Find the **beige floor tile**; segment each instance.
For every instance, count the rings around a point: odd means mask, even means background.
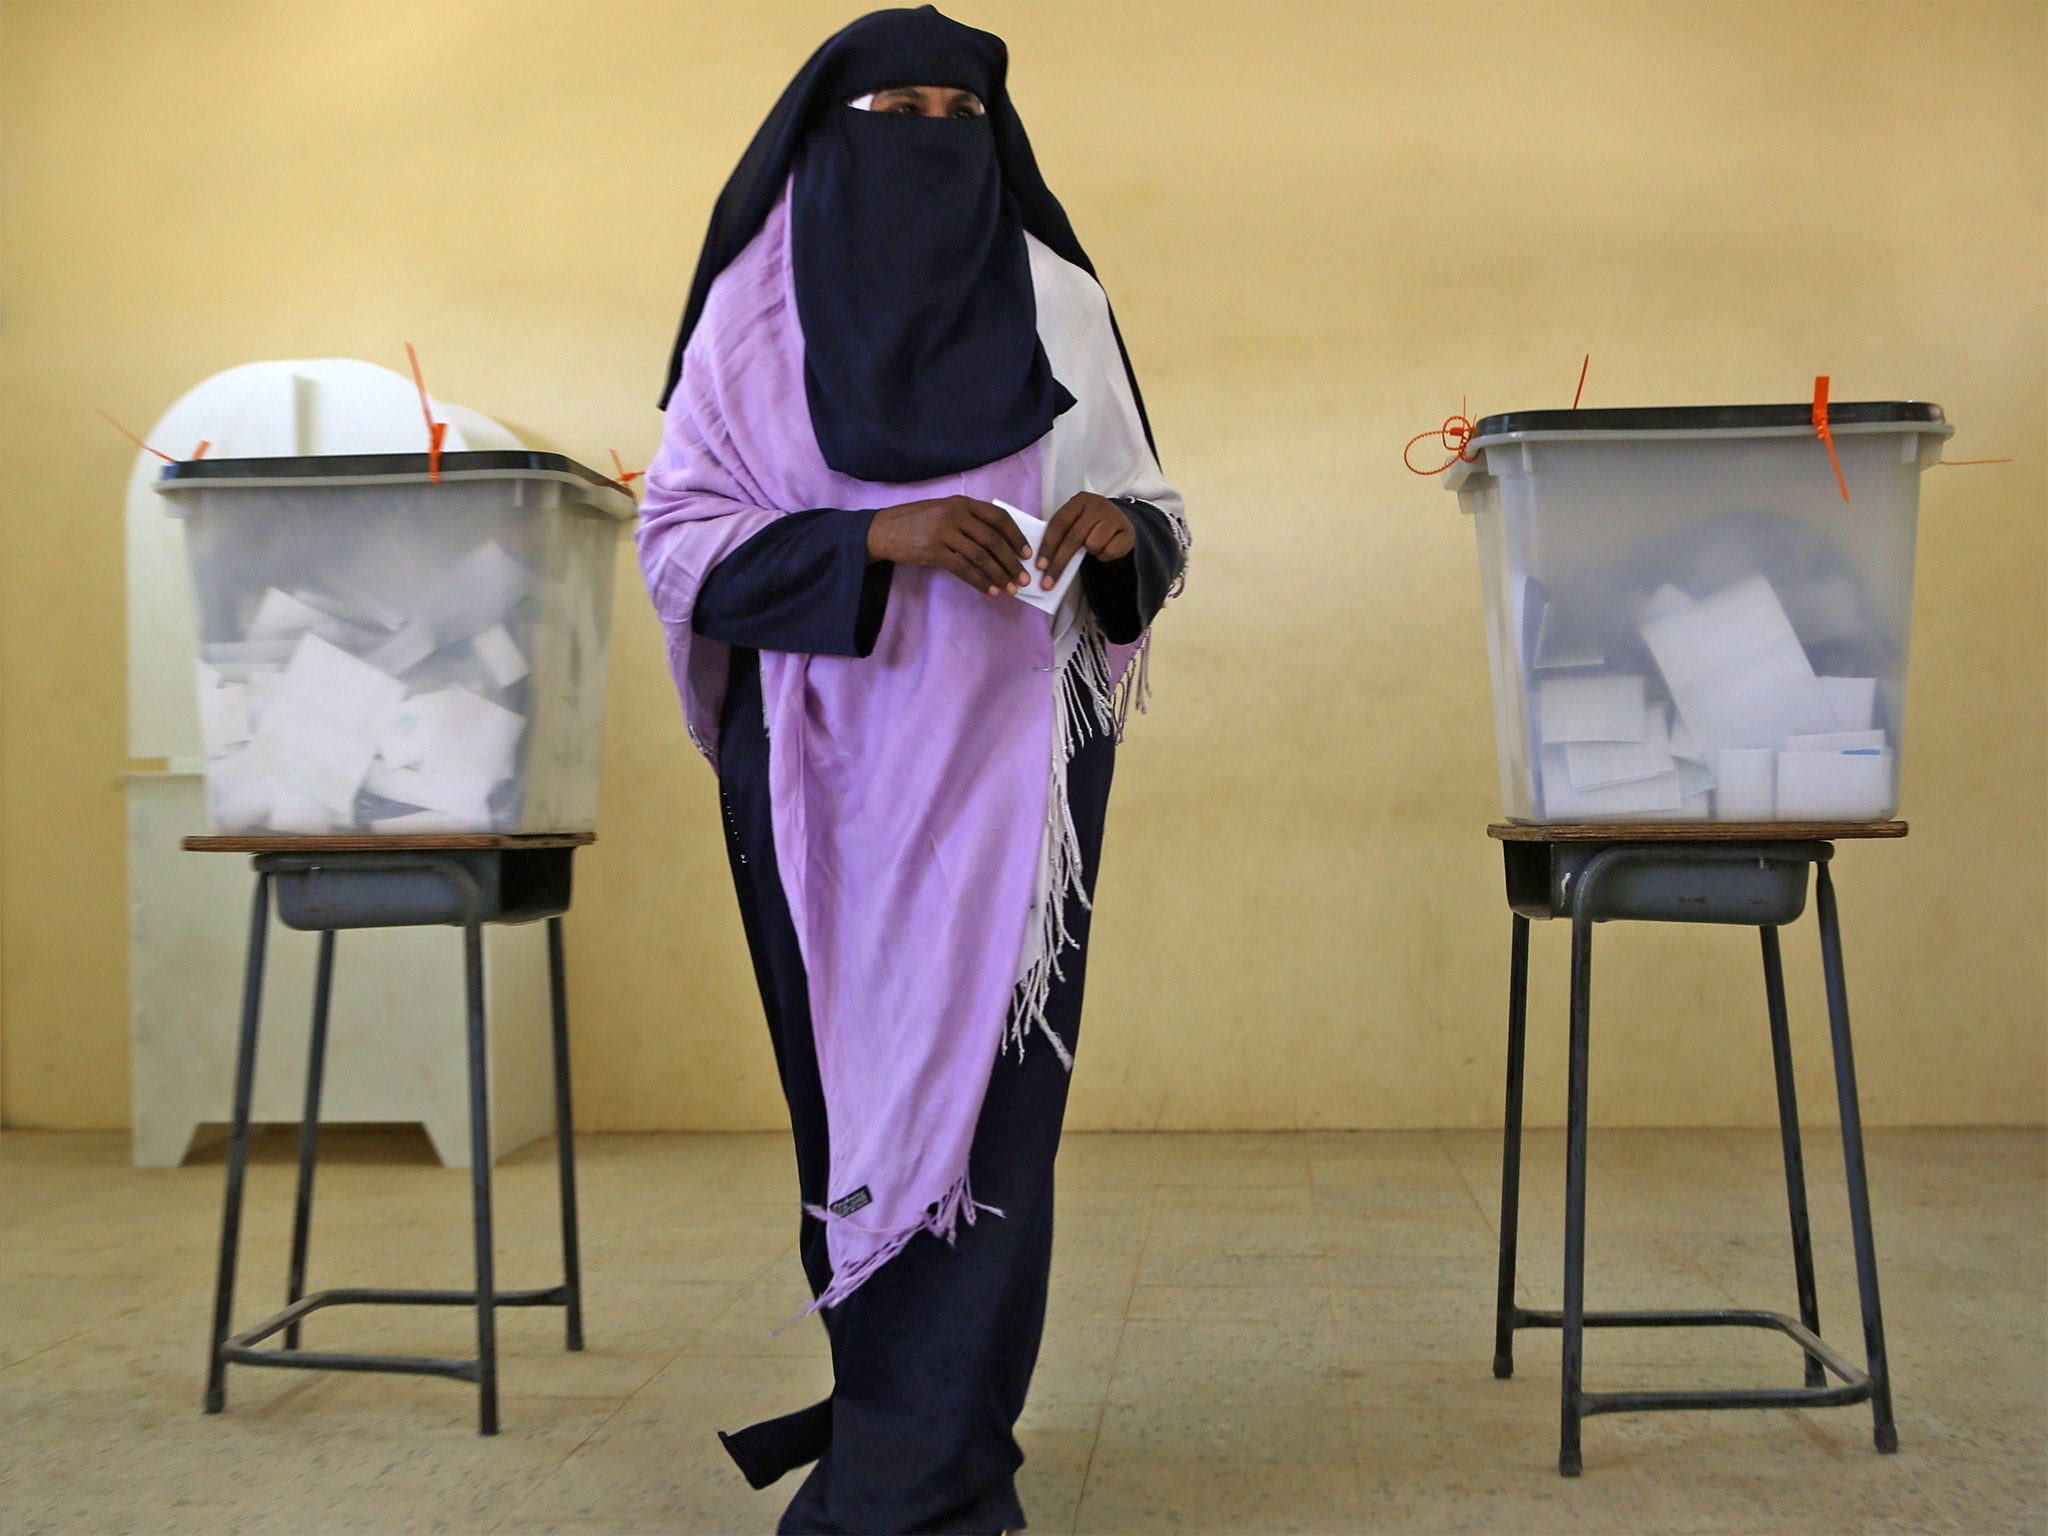
[[[1198,1247],[1188,1247],[1170,1251],[1146,1251],[1138,1267],[1138,1282],[1143,1285],[1193,1286],[1254,1286],[1319,1287],[1329,1283],[1322,1257],[1310,1254],[1276,1255],[1214,1252]]]
[[[1061,1158],[1062,1214],[1044,1350],[1019,1435],[1034,1530],[2039,1531],[2048,1523],[2048,1137],[2034,1131],[1880,1132],[1870,1138],[1878,1239],[1903,1450],[1889,1458],[1870,1450],[1868,1410],[1598,1416],[1585,1425],[1585,1476],[1555,1476],[1559,1334],[1521,1331],[1513,1380],[1491,1377],[1498,1135],[1458,1132],[1071,1136]],[[504,1433],[478,1437],[473,1388],[433,1379],[234,1370],[226,1415],[198,1412],[222,1181],[218,1147],[183,1170],[132,1170],[122,1136],[6,1133],[0,1160],[0,1530],[34,1532],[769,1531],[795,1483],[752,1494],[719,1449],[713,1432],[806,1404],[831,1386],[817,1324],[767,1335],[808,1300],[795,1255],[787,1136],[589,1136],[581,1141],[589,1350],[565,1353],[559,1313],[533,1308],[501,1316]],[[1588,1278],[1593,1305],[1794,1305],[1776,1133],[1595,1131]],[[468,1283],[467,1180],[436,1165],[415,1131],[331,1133],[313,1240],[314,1282]],[[1797,1383],[1798,1351],[1780,1336],[1743,1330],[1590,1331],[1589,1387]],[[501,1271],[506,1284],[551,1283],[557,1265],[552,1146],[537,1143],[497,1170]],[[292,1135],[258,1137],[236,1320],[243,1326],[279,1303],[292,1188]],[[1827,1335],[1861,1354],[1838,1149],[1816,1131],[1806,1149]],[[1561,1287],[1561,1135],[1528,1136],[1518,1296],[1554,1307]],[[321,1313],[308,1342],[467,1353],[471,1322],[458,1310],[363,1308]],[[224,1458],[264,1476],[221,1478]]]
[[[1388,1409],[1477,1413],[1520,1413],[1544,1416],[1554,1421],[1558,1410],[1558,1378],[1554,1365],[1549,1369],[1519,1365],[1514,1376],[1504,1380],[1492,1376],[1490,1349],[1459,1362],[1379,1361],[1343,1369],[1345,1397],[1354,1409]]]
[[[1315,1315],[1296,1320],[1263,1316],[1243,1319],[1167,1320],[1131,1318],[1124,1323],[1120,1347],[1123,1360],[1203,1358],[1217,1360],[1257,1359],[1310,1364],[1329,1363],[1337,1344],[1337,1324],[1327,1315]]]
[[[1111,1404],[1158,1403],[1203,1398],[1213,1403],[1278,1408],[1305,1407],[1337,1409],[1346,1401],[1343,1372],[1333,1364],[1256,1359],[1231,1361],[1226,1368],[1198,1359],[1121,1359],[1107,1390]]]
[[[1410,1253],[1380,1250],[1333,1249],[1326,1254],[1325,1267],[1329,1282],[1335,1289],[1407,1289],[1436,1288],[1492,1295],[1497,1283],[1497,1255],[1490,1252],[1484,1256]]]
[[[1090,1410],[1084,1422],[1068,1427],[1040,1423],[1020,1424],[1016,1435],[1026,1460],[1017,1475],[1017,1492],[1031,1530],[1039,1532],[1072,1532],[1095,1448],[1097,1414]]]
[[[1553,1459],[1542,1467],[1519,1463],[1491,1468],[1374,1468],[1369,1462],[1360,1469],[1365,1529],[1390,1532],[1465,1533],[1487,1536],[1503,1533],[1641,1532],[1650,1529],[1642,1496],[1626,1473],[1602,1475],[1593,1469],[1580,1479],[1568,1481],[1557,1476]]]
[[[1308,1187],[1312,1184],[1309,1157],[1283,1139],[1221,1136],[1214,1138],[1187,1138],[1193,1145],[1168,1158],[1159,1178],[1161,1185]]]
[[[1286,1463],[1218,1459],[1176,1460],[1113,1456],[1099,1448],[1089,1473],[1075,1528],[1082,1533],[1206,1532],[1346,1532],[1361,1529],[1361,1499],[1356,1468],[1350,1460]]]
[[[1776,1461],[1767,1467],[1724,1465],[1706,1475],[1677,1466],[1641,1467],[1636,1475],[1646,1514],[1662,1529],[1706,1532],[1789,1531],[1833,1533],[1894,1532],[2038,1532],[2048,1511],[2038,1482],[1915,1465],[1908,1456],[1881,1457],[1873,1453],[1835,1463]]]
[[[1482,1267],[1498,1257],[1498,1237],[1494,1230],[1469,1203],[1457,1206],[1388,1208],[1339,1214],[1321,1211],[1317,1229],[1328,1252],[1363,1259],[1385,1256],[1462,1258]]]
[[[1329,1291],[1322,1287],[1141,1285],[1134,1290],[1127,1305],[1129,1318],[1182,1322],[1228,1323],[1268,1321],[1281,1324],[1327,1321],[1332,1317]]]
[[[1140,1257],[1131,1253],[1097,1254],[1076,1244],[1063,1241],[1056,1235],[1048,1285],[1054,1292],[1069,1291],[1083,1295],[1127,1297],[1138,1276]]]
[[[1496,1293],[1493,1284],[1452,1287],[1332,1287],[1331,1297],[1332,1313],[1340,1320],[1373,1327],[1456,1326],[1492,1338],[1496,1313]]]
[[[1109,1258],[1136,1257],[1144,1249],[1148,1234],[1148,1224],[1143,1218],[1134,1220],[1118,1214],[1070,1216],[1062,1209],[1059,1219],[1059,1240],[1062,1246]]]
[[[1436,1363],[1448,1368],[1475,1361],[1492,1359],[1493,1328],[1434,1323],[1394,1324],[1375,1318],[1340,1317],[1334,1334],[1338,1361],[1347,1369],[1367,1369],[1376,1364],[1397,1362]]]
[[[1326,1250],[1319,1224],[1313,1217],[1284,1214],[1267,1216],[1182,1209],[1156,1212],[1144,1252],[1165,1257],[1187,1254],[1266,1256],[1321,1256]]]
[[[1105,1400],[1115,1368],[1114,1358],[1097,1354],[1077,1355],[1046,1348],[1042,1350],[1031,1382],[1030,1401],[1036,1404],[1066,1408],[1099,1408]]]
[[[1360,1467],[1369,1484],[1376,1478],[1415,1479],[1428,1468],[1456,1478],[1477,1471],[1498,1474],[1508,1471],[1529,1474],[1533,1486],[1542,1486],[1541,1473],[1555,1474],[1557,1436],[1554,1421],[1523,1412],[1505,1411],[1353,1407],[1349,1415],[1349,1430]]]
[[[1218,1460],[1228,1462],[1337,1464],[1353,1455],[1349,1412],[1341,1407],[1266,1406],[1252,1404],[1191,1400],[1175,1402],[1111,1403],[1103,1409],[1098,1440],[1099,1454],[1111,1459],[1138,1461]]]
[[[728,1429],[765,1417],[796,1410],[829,1394],[833,1385],[830,1356],[822,1350],[789,1357],[738,1356],[688,1350],[679,1355],[634,1395],[635,1403],[673,1402],[705,1411]]]
[[[758,1493],[749,1488],[714,1436],[715,1420],[676,1402],[635,1399],[581,1445],[496,1522],[497,1531],[584,1533],[673,1532],[733,1533],[771,1530],[798,1483],[797,1475]]]

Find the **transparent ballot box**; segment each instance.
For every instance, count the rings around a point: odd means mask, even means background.
[[[196,460],[168,466],[156,488],[184,529],[199,634],[198,695],[211,817],[218,832],[287,834],[582,831],[595,827],[615,541],[635,502],[618,484],[562,456],[516,450],[442,454],[436,481],[425,454]]]
[[[1952,431],[1939,407],[1917,401],[1835,404],[1827,413],[1841,484],[1808,405],[1538,411],[1485,417],[1443,477],[1477,527],[1504,811],[1515,822],[1846,822],[1884,819],[1896,813],[1904,720],[1919,479]]]

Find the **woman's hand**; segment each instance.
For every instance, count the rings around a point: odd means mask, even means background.
[[[945,569],[986,595],[1013,595],[1031,579],[1023,564],[1030,547],[1006,512],[988,502],[958,495],[882,508],[868,525],[867,550],[870,562],[886,561]]]
[[[1040,585],[1048,591],[1055,586],[1070,560],[1085,552],[1103,560],[1118,560],[1132,551],[1136,535],[1127,514],[1110,499],[1085,491],[1069,499],[1050,521],[1035,565],[1043,574]]]

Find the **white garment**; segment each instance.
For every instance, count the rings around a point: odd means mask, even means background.
[[[1040,340],[1054,375],[1076,400],[1041,441],[1042,517],[1049,519],[1072,497],[1083,492],[1144,500],[1165,514],[1185,555],[1190,543],[1182,498],[1166,481],[1146,437],[1102,288],[1093,277],[1026,232]],[[1008,1037],[1021,1051],[1028,1026],[1036,1023],[1066,1066],[1072,1058],[1045,1021],[1043,1008],[1061,951],[1068,944],[1062,908],[1070,892],[1085,901],[1078,837],[1067,800],[1066,770],[1081,733],[1075,714],[1082,707],[1095,707],[1107,722],[1113,680],[1108,675],[1099,631],[1081,621],[1082,592],[1077,581],[1053,615],[1055,716],[1046,820]]]

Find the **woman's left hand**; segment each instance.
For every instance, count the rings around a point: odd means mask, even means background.
[[[1132,552],[1136,536],[1127,514],[1116,503],[1100,495],[1083,492],[1068,500],[1051,520],[1033,563],[1043,574],[1039,585],[1048,590],[1054,587],[1070,561],[1085,552],[1103,560],[1117,560]]]

